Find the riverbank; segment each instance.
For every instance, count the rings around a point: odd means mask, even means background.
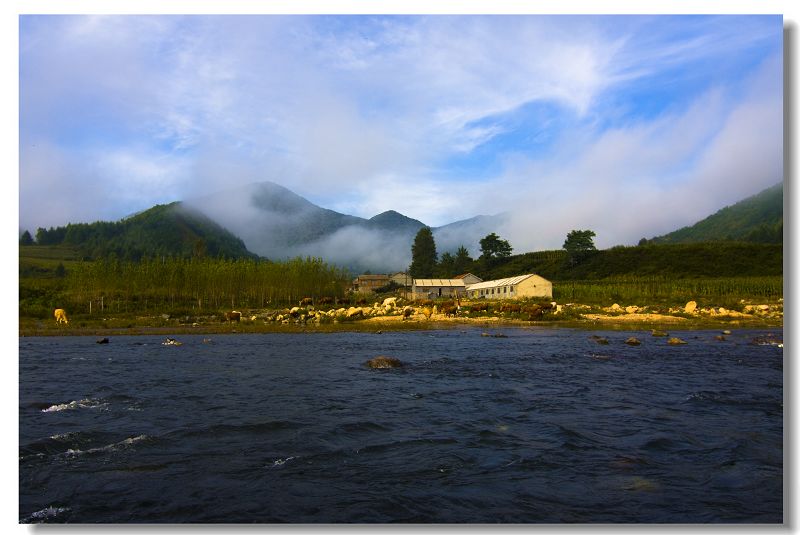
[[[74,318],[68,325],[58,324],[53,320],[20,319],[19,336],[59,336],[82,335],[94,336],[137,335],[307,333],[352,332],[371,332],[457,328],[463,326],[481,327],[488,330],[511,327],[534,327],[577,328],[591,330],[667,330],[734,329],[783,328],[782,303],[767,305],[756,305],[744,312],[713,309],[673,310],[666,313],[649,312],[647,307],[625,310],[620,307],[594,308],[583,305],[571,305],[571,310],[562,308],[537,320],[523,319],[512,312],[499,312],[494,315],[449,315],[427,311],[422,308],[407,316],[397,313],[363,317],[363,312],[348,318],[344,316],[318,321],[297,317],[275,321],[271,315],[257,314],[243,318],[240,322],[223,322],[213,318],[188,318],[196,321],[186,322],[185,318],[143,317]]]

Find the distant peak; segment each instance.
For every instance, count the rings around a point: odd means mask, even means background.
[[[407,217],[394,210],[388,210],[378,214],[371,218],[372,220],[380,218],[391,217]]]

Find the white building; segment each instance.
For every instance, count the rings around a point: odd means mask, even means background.
[[[481,282],[466,286],[467,297],[471,299],[509,299],[538,297],[552,299],[552,283],[540,276],[533,274],[527,274],[514,277]]]
[[[414,279],[412,286],[412,299],[434,299],[440,297],[448,297],[463,296],[465,292],[466,286],[463,279]]]

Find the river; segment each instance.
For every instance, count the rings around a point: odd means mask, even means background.
[[[721,342],[718,331],[671,331],[688,343],[674,346],[648,332],[534,328],[466,329],[374,333],[179,335],[180,346],[162,346],[163,336],[113,336],[107,344],[97,344],[95,336],[19,338],[19,522],[26,523],[781,523],[783,519],[783,349],[768,341],[782,339],[782,331],[735,331]],[[378,355],[394,356],[406,364],[400,369],[369,369],[364,362]],[[628,336],[639,337],[641,346],[625,345]]]

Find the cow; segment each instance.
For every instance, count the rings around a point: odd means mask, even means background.
[[[62,323],[67,324],[69,323],[64,309],[58,308],[59,309],[55,309],[54,313],[55,321],[58,323]]]
[[[406,306],[403,310],[402,313],[403,315],[402,320],[405,321],[406,319],[410,319],[410,318],[415,312],[414,308],[410,306]]]
[[[299,305],[300,307],[304,307],[309,305],[313,305],[313,298],[307,297],[300,300]]]
[[[441,311],[446,317],[452,316],[453,317],[457,316],[460,309],[457,305],[451,304],[449,305],[443,305]]]
[[[471,312],[479,312],[481,311],[488,312],[489,307],[489,303],[480,303],[471,306]]]
[[[237,311],[231,311],[225,313],[225,317],[226,321],[231,322],[240,322],[241,318],[241,312]]]
[[[331,297],[323,297],[319,300],[318,304],[321,305],[328,305],[333,304],[333,298]]]

